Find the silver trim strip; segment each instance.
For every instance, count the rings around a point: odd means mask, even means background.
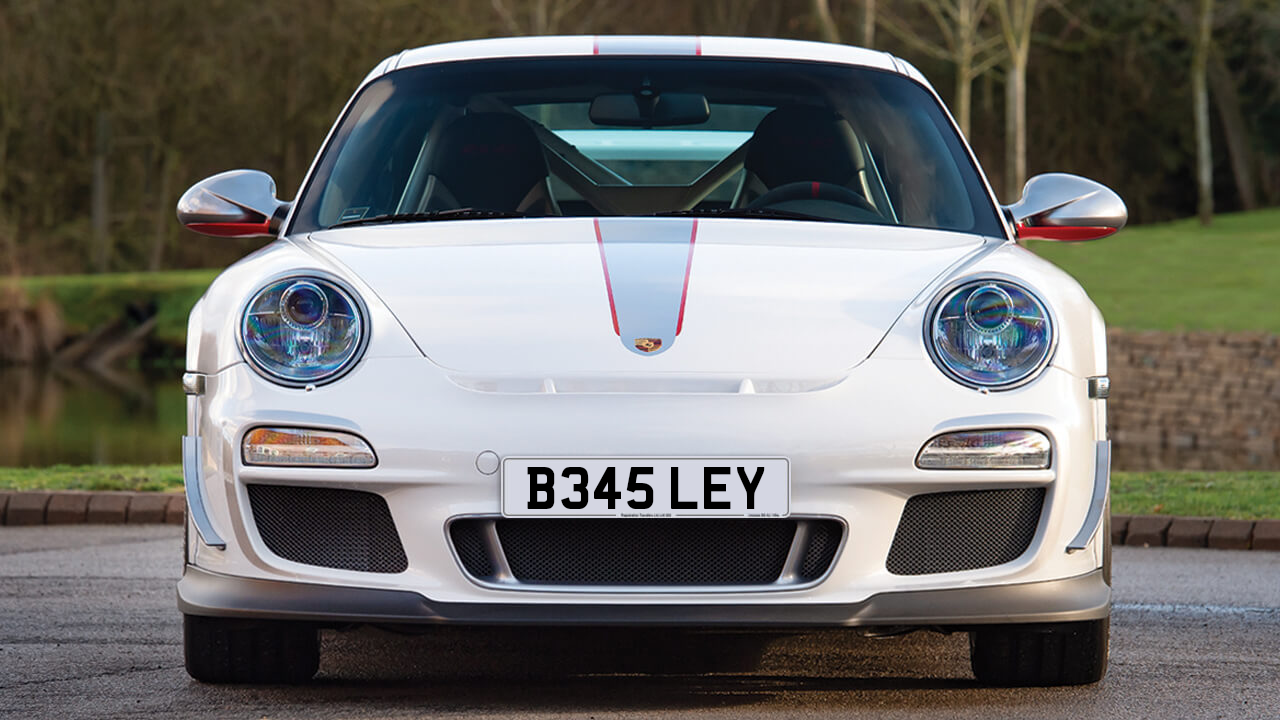
[[[774,583],[781,585],[795,585],[803,582],[799,576],[800,569],[803,558],[808,548],[811,525],[810,520],[797,520],[793,541],[779,577]],[[834,556],[831,563],[834,564]]]
[[[513,575],[496,529],[496,523],[494,519],[488,519],[482,522],[484,544],[494,568],[494,581],[501,584],[521,584]]]
[[[225,551],[226,543],[214,529],[203,498],[203,479],[201,471],[202,442],[200,437],[183,435],[183,463],[184,483],[187,503],[191,518],[201,539],[206,545]]]
[[[1066,546],[1066,552],[1070,554],[1084,549],[1099,527],[1109,488],[1111,449],[1111,442],[1106,440],[1096,442],[1094,488],[1088,512],[1080,530],[1073,540]]]

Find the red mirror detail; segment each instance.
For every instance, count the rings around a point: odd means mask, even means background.
[[[1020,223],[1017,228],[1017,239],[1037,239],[1068,242],[1075,242],[1099,239],[1114,234],[1120,228],[1101,226],[1033,226]]]
[[[268,222],[258,223],[220,223],[216,222],[204,223],[191,223],[187,225],[188,229],[201,234],[218,237],[251,237],[271,234]]]

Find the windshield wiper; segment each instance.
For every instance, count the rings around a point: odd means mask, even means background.
[[[504,211],[470,208],[458,208],[452,209],[426,212],[385,214],[339,222],[329,226],[329,229],[362,225],[410,222],[422,222],[440,220],[517,218],[528,217],[525,213],[513,211]]]
[[[787,219],[828,222],[849,222],[845,220],[791,211],[766,208],[751,208],[707,208],[659,212],[653,215],[657,216],[736,217],[750,217],[766,219]]]

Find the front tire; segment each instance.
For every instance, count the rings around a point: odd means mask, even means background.
[[[970,631],[970,653],[972,669],[977,680],[983,684],[999,686],[1053,686],[1090,684],[1100,681],[1106,673],[1109,643],[1109,618],[1091,621],[1029,626],[996,626]]]
[[[305,682],[313,677],[319,666],[319,633],[316,627],[304,623],[246,620],[184,615],[184,650],[186,670],[192,678],[205,683],[289,684]]]

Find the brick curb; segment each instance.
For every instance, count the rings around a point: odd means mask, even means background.
[[[1112,540],[1115,545],[1150,547],[1191,547],[1223,549],[1280,551],[1280,519],[1268,519],[1255,521],[1214,518],[1149,515],[1130,516],[1112,515]]]
[[[0,525],[135,524],[183,524],[185,520],[185,497],[182,493],[139,492],[32,491],[28,492],[0,491]]]
[[[31,492],[0,491],[0,525],[127,524],[183,524],[185,520],[185,497],[182,493],[132,492],[35,491]],[[1151,547],[1197,547],[1201,548],[1280,551],[1280,519],[1250,521],[1229,519],[1154,515],[1112,515],[1112,540],[1115,545]]]

